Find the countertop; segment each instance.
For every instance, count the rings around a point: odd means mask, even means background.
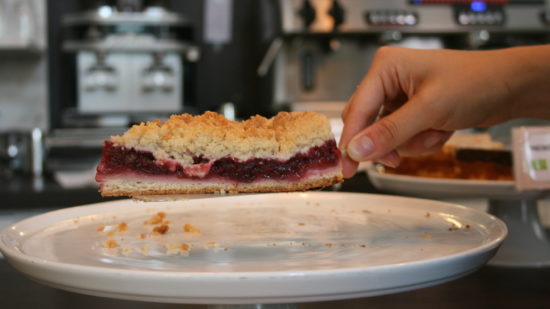
[[[490,266],[485,266],[473,274],[441,285],[395,294],[366,298],[336,301],[305,303],[296,304],[298,308],[466,308],[550,308],[550,268],[505,268]],[[21,274],[10,266],[5,259],[0,258],[0,308],[72,308],[208,308],[204,305],[182,305],[127,301],[83,295],[51,288],[34,282]],[[32,181],[20,179],[0,190],[0,194],[4,201],[0,210],[0,217],[16,220],[29,215],[59,208],[102,201],[94,188],[87,188],[67,190],[55,185],[51,179],[46,179],[41,191],[34,191]],[[372,186],[364,174],[360,174],[347,182],[337,190],[346,191],[379,193]]]

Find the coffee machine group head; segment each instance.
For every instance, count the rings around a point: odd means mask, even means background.
[[[66,52],[74,53],[76,61],[76,83],[77,101],[76,108],[66,112],[64,116],[67,122],[74,123],[81,119],[93,119],[94,125],[113,124],[109,119],[118,119],[118,125],[123,126],[145,117],[161,117],[168,114],[181,112],[185,106],[185,96],[184,81],[186,64],[197,61],[200,56],[199,49],[190,42],[190,23],[185,17],[168,9],[168,1],[116,0],[90,1],[86,11],[64,15],[63,24],[69,34],[64,42],[63,47]]]

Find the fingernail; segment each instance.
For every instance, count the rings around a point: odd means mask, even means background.
[[[369,155],[374,152],[374,144],[371,139],[367,136],[363,135],[352,139],[349,144],[347,148],[347,153],[353,160],[358,161],[362,161],[368,159]]]
[[[440,143],[443,137],[443,135],[441,134],[434,133],[425,138],[424,143],[424,147],[429,148],[431,148],[437,144]]]

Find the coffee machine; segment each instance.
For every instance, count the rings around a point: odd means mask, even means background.
[[[63,42],[63,51],[75,54],[76,86],[76,106],[63,111],[63,121],[66,126],[111,127],[115,126],[124,127],[129,124],[154,117],[163,118],[170,114],[182,112],[185,107],[184,97],[185,89],[184,77],[188,76],[185,64],[197,61],[200,56],[199,49],[189,42],[190,24],[184,16],[168,9],[168,1],[118,0],[116,1],[91,1],[85,10],[67,14],[63,18],[64,29],[67,34]]]
[[[345,103],[367,71],[374,54],[381,45],[394,45],[428,49],[441,48],[464,49],[485,49],[547,43],[550,39],[550,1],[492,0],[479,1],[463,0],[436,1],[432,0],[282,0],[263,4],[277,12],[275,18],[278,31],[273,35],[257,73],[273,86],[268,100],[272,110],[315,110],[337,118]]]

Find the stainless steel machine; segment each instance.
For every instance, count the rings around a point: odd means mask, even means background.
[[[550,39],[550,2],[542,0],[488,0],[482,1],[460,0],[398,0],[394,1],[376,0],[282,0],[277,2],[280,33],[274,37],[258,69],[258,75],[265,76],[272,72],[273,94],[270,98],[273,110],[289,108],[295,110],[312,109],[334,116],[338,116],[344,104],[368,69],[374,52],[382,45],[397,45],[418,48],[486,49],[522,45],[547,43]]]
[[[151,117],[150,113],[157,117],[181,112],[185,106],[184,97],[184,63],[197,61],[200,55],[198,48],[190,43],[184,33],[188,30],[189,24],[185,17],[168,9],[164,1],[151,1],[119,0],[115,1],[97,1],[85,11],[68,14],[63,18],[63,24],[68,34],[63,43],[64,51],[76,53],[77,101],[76,108],[64,112],[64,120],[70,123],[84,119],[93,120],[92,127],[113,126],[127,126],[136,117]]]

